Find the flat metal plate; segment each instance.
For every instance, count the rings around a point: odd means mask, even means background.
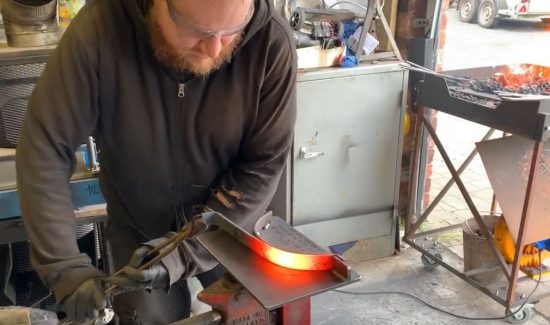
[[[197,236],[197,238],[230,273],[265,307],[271,310],[298,299],[341,287],[348,284],[359,280],[361,276],[352,270],[350,280],[344,280],[334,274],[333,270],[317,271],[308,271],[288,269],[272,263],[256,254],[247,247],[222,230],[217,230]]]
[[[509,136],[509,137],[479,142],[476,146],[484,165],[498,202],[502,209],[504,217],[515,241],[518,235],[527,184],[535,142],[519,136]],[[535,187],[533,188],[531,212],[524,239],[525,243],[529,243],[550,238],[550,185],[550,142],[546,142],[543,147],[542,160],[537,166]]]

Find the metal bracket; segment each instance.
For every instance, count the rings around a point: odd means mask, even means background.
[[[417,18],[413,20],[413,28],[422,28],[429,27],[431,24],[430,20],[426,18]]]

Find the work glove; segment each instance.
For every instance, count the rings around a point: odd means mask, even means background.
[[[155,263],[149,267],[143,270],[138,270],[140,266],[148,262],[145,260],[147,253],[153,248],[143,244],[134,251],[129,263],[122,269],[120,274],[109,278],[107,282],[118,287],[114,291],[113,295],[134,291],[146,289],[155,289],[168,290],[170,284],[169,281],[169,276],[167,268],[160,262]]]
[[[84,323],[85,322],[96,319],[99,315],[99,310],[104,309],[107,305],[107,299],[104,292],[104,289],[101,278],[90,278],[81,284],[73,293],[62,300],[60,304],[60,307],[71,320],[76,324]]]

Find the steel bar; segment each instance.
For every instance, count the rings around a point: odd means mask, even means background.
[[[417,148],[413,151],[411,169],[410,173],[409,196],[409,201],[408,214],[406,219],[405,228],[405,234],[413,233],[410,230],[413,225],[417,215],[416,206],[416,201],[418,193],[419,174],[420,154],[421,148],[418,147],[421,143],[423,129],[423,120],[419,117],[424,114],[424,106],[418,107],[417,116],[415,120],[414,135],[415,147]]]
[[[533,152],[525,196],[519,230],[516,243],[514,261],[512,265],[512,272],[506,300],[508,309],[514,301],[514,297],[520,265],[519,261],[521,259],[524,242],[523,242],[525,234],[529,224],[530,212],[532,205],[531,196],[536,188],[537,174],[539,170],[539,166],[542,156],[543,145],[541,141],[536,141],[534,145]]]
[[[447,79],[459,81],[466,81],[471,80],[467,78],[448,75],[434,71],[432,70],[415,63],[410,61],[406,61],[404,62],[411,66],[409,66],[402,64],[401,66],[409,70],[411,70],[422,73],[425,73]]]
[[[510,279],[510,272],[504,259],[494,242],[492,233],[489,230],[483,220],[463,183],[453,165],[445,149],[439,139],[434,129],[423,115],[424,125],[430,134],[444,161],[456,182],[457,185],[480,228],[481,232],[486,239],[495,257],[497,258],[502,269],[507,278]]]
[[[482,285],[470,278],[466,276],[461,272],[456,269],[450,265],[441,260],[434,255],[430,253],[426,250],[418,245],[413,241],[407,238],[404,238],[404,241],[411,246],[443,267],[452,273],[456,275],[493,299],[499,303],[505,306],[506,301],[502,298],[494,293],[486,287]]]
[[[379,17],[392,48],[392,50],[396,57],[399,61],[403,61],[403,59],[400,53],[399,49],[393,36],[392,35],[390,27],[387,21],[383,12],[383,9],[381,5],[379,0],[373,1],[375,0],[370,0],[375,2],[376,9]]]
[[[445,196],[448,191],[455,183],[453,176],[451,178],[442,189],[422,214],[420,218],[416,221],[410,230],[410,233],[405,233],[408,235],[412,235],[418,228],[428,217],[435,207],[441,200]],[[477,153],[477,149],[474,148],[468,156],[461,165],[457,171],[458,175],[461,175],[464,170],[468,167],[471,162],[475,157]],[[482,141],[488,140],[496,130],[491,128],[481,140]]]
[[[439,233],[445,232],[459,228],[463,225],[460,224],[454,224],[456,225],[451,225],[434,229],[410,235],[409,238],[418,238],[428,236]]]

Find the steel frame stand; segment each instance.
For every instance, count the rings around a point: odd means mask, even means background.
[[[472,151],[459,168],[455,169],[444,147],[430,122],[425,116],[423,106],[418,109],[418,117],[416,123],[416,143],[420,143],[422,132],[418,131],[426,130],[432,138],[446,165],[450,172],[452,177],[433,201],[418,218],[415,209],[418,195],[423,195],[422,189],[415,190],[418,185],[419,147],[415,150],[413,159],[411,187],[413,191],[409,203],[409,209],[403,241],[422,253],[423,262],[427,261],[434,266],[440,265],[456,275],[505,307],[507,316],[519,309],[534,307],[526,300],[530,297],[516,294],[517,286],[520,280],[533,280],[527,277],[518,278],[522,253],[522,249],[525,245],[524,236],[529,225],[530,213],[532,205],[531,198],[537,187],[537,177],[540,173],[540,163],[542,152],[542,142],[534,141],[533,152],[521,218],[519,231],[515,247],[515,254],[513,262],[509,267],[495,244],[493,235],[485,223],[460,177],[461,173],[465,170],[477,153],[476,148]],[[443,261],[442,255],[438,252],[442,248],[437,245],[427,248],[419,242],[423,239],[435,234],[447,232],[461,227],[462,224],[452,225],[421,232],[417,232],[421,225],[427,220],[429,215],[455,182],[458,187],[468,207],[479,226],[482,234],[487,240],[493,254],[499,262],[499,266],[506,279],[504,292],[484,285],[474,280],[469,276],[493,270],[484,268],[463,272],[450,264]],[[481,140],[488,140],[494,132],[492,128]],[[491,214],[495,212],[496,201],[494,196],[491,205]],[[530,309],[518,313],[528,317],[532,314]],[[536,301],[544,295],[538,295],[529,300]],[[550,294],[545,292],[544,296]]]

